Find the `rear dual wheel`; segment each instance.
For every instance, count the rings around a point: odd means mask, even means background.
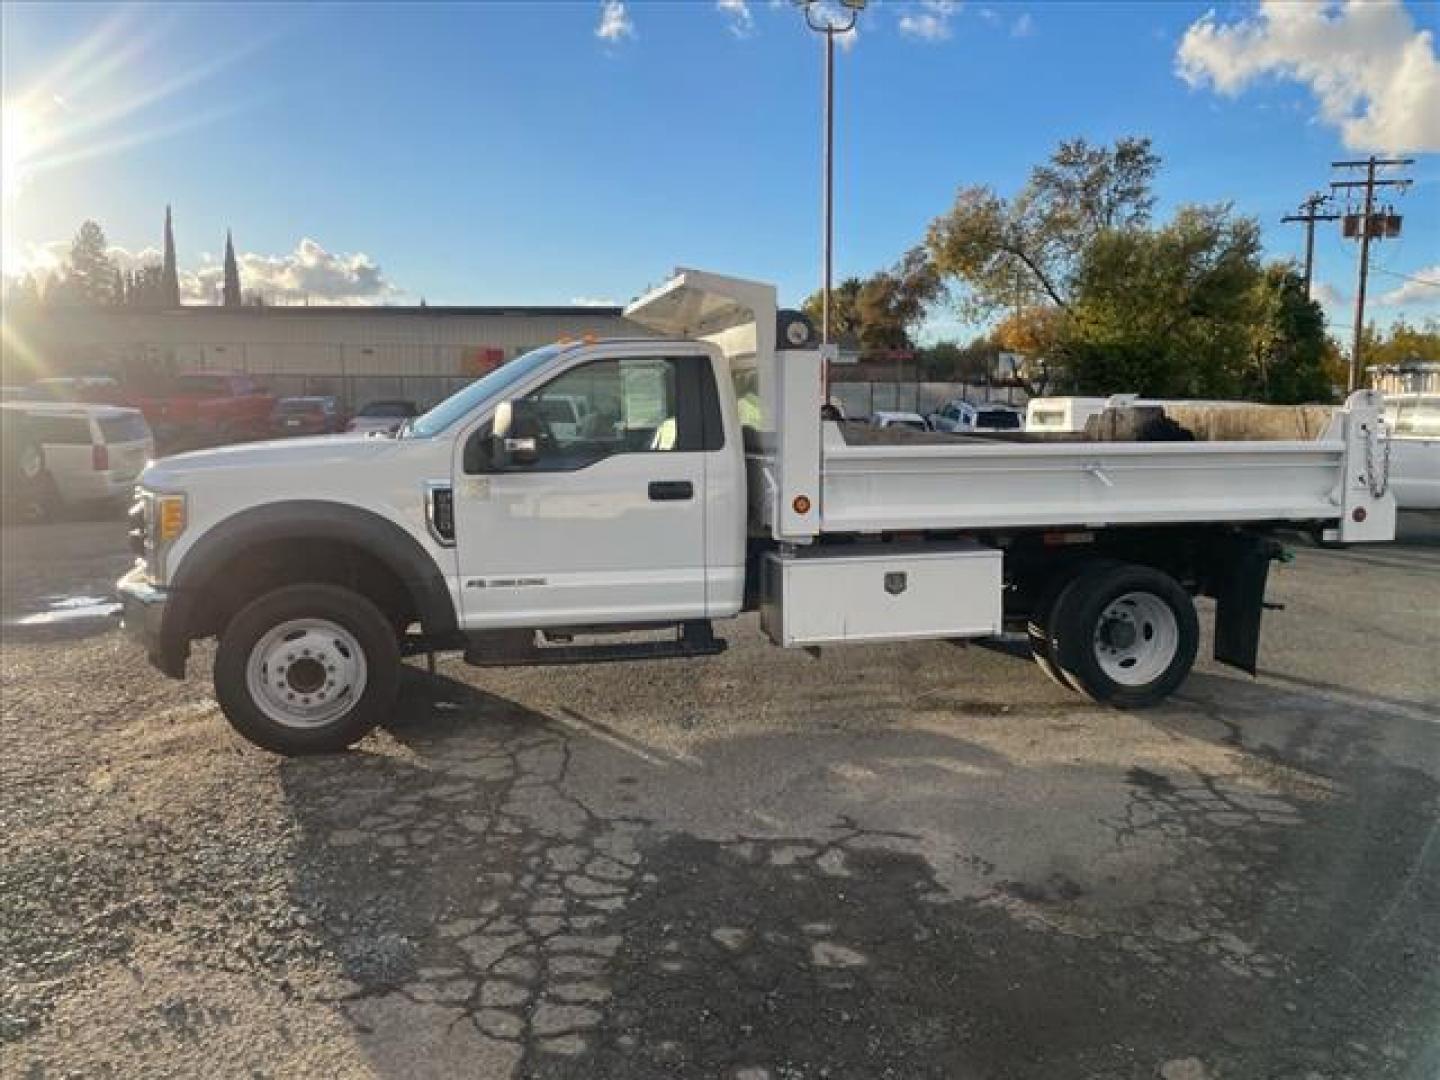
[[[1170,695],[1188,676],[1198,652],[1199,625],[1192,597],[1171,577],[1150,567],[1100,560],[1089,564],[1060,589],[1038,629],[1032,624],[1032,649],[1040,666],[1055,679],[1096,701],[1128,709],[1156,704]]]

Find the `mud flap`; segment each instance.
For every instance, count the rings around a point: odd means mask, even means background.
[[[1217,602],[1213,655],[1216,661],[1256,675],[1262,615],[1270,562],[1282,556],[1283,549],[1277,542],[1263,537],[1241,533],[1227,537],[1218,553],[1208,592]]]

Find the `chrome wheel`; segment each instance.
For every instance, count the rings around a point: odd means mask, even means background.
[[[1174,613],[1168,604],[1158,596],[1145,592],[1130,592],[1117,597],[1105,608],[1095,626],[1093,642],[1094,656],[1102,672],[1117,684],[1129,687],[1144,686],[1159,678],[1170,666],[1176,657],[1180,641],[1179,627]]]
[[[247,687],[254,704],[272,721],[290,728],[313,728],[323,726],[346,714],[360,699],[366,686],[367,668],[366,656],[355,638],[346,628],[328,620],[316,618],[285,621],[264,634],[251,649],[246,667]]]

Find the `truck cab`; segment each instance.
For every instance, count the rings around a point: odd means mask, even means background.
[[[452,554],[463,621],[468,628],[674,621],[727,617],[738,613],[743,598],[745,539],[744,458],[732,387],[717,349],[697,342],[637,339],[543,348],[491,374],[411,425],[404,438],[444,440],[451,446],[450,475],[454,476]]]

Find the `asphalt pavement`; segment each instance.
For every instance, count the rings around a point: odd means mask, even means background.
[[[1014,649],[942,642],[790,652],[769,647],[751,618],[721,629],[732,648],[710,660],[483,671],[444,657],[435,676],[412,669],[393,719],[352,753],[299,761],[272,757],[231,734],[208,692],[210,649],[199,649],[185,684],[155,674],[116,629],[106,591],[128,562],[122,521],[71,522],[3,530],[0,675],[0,1072],[7,1076],[726,1077],[748,1080],[830,1077],[1406,1078],[1440,1077],[1440,514],[1404,516],[1400,543],[1332,552],[1298,544],[1294,563],[1276,568],[1258,679],[1204,661],[1172,703],[1132,714],[1093,706],[1054,685]]]

